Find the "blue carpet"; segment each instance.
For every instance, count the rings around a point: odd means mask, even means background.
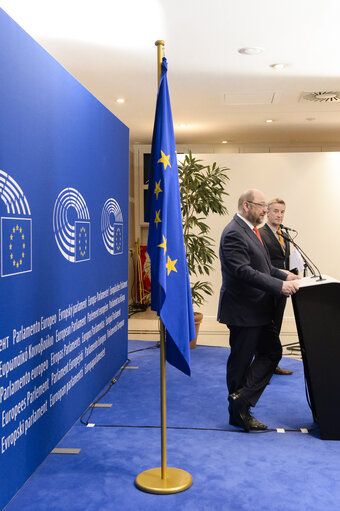
[[[131,510],[164,511],[176,509],[187,511],[223,510],[232,511],[338,511],[340,507],[340,477],[339,464],[340,442],[321,441],[305,399],[302,362],[284,358],[282,367],[293,369],[294,374],[290,376],[274,376],[254,411],[256,417],[268,424],[269,428],[284,428],[290,430],[283,434],[274,431],[246,434],[228,425],[225,376],[226,349],[199,346],[191,352],[193,377],[188,377],[167,365],[167,464],[187,471],[193,476],[193,486],[180,494],[159,496],[140,492],[134,485],[135,477],[144,470],[160,466],[159,349],[149,349],[129,354],[131,365],[139,368],[125,370],[119,380],[101,401],[114,405],[109,409],[95,409],[90,420],[96,426],[91,428],[77,422],[60,443],[59,447],[80,447],[80,455],[50,455],[7,507],[5,511],[86,511]],[[155,345],[141,341],[129,341],[129,351]],[[297,431],[300,427],[315,428],[308,435]]]

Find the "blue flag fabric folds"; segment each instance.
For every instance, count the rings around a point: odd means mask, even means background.
[[[151,309],[157,311],[166,329],[166,357],[167,361],[190,376],[190,341],[195,338],[195,329],[189,278],[184,243],[179,186],[176,149],[169,93],[167,81],[167,61],[163,57],[161,78],[158,93],[151,156],[147,207],[145,220],[149,222],[148,251],[151,262]]]

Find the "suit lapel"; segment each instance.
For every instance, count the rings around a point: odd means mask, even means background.
[[[253,243],[256,243],[258,247],[260,247],[264,254],[265,254],[268,264],[271,264],[268,250],[266,248],[263,243],[259,240],[254,231],[251,230],[249,226],[236,215],[233,217],[240,227],[242,227],[245,233]]]
[[[271,238],[272,242],[277,249],[283,254],[283,251],[281,245],[279,241],[275,235],[270,227],[266,224],[265,223],[265,227]]]

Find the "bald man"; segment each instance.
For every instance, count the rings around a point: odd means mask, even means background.
[[[272,266],[268,252],[263,243],[257,228],[264,220],[267,210],[267,205],[264,193],[256,189],[248,189],[240,197],[238,203],[238,212],[222,233],[219,252],[221,261],[222,281],[218,312],[218,320],[227,325],[230,331],[230,353],[227,363],[227,378],[230,424],[242,428],[246,431],[255,430],[263,430],[268,427],[251,415],[250,408],[255,406],[269,381],[282,355],[282,348],[274,322],[275,298],[282,295],[289,296],[298,291],[297,276],[291,272],[286,273]]]

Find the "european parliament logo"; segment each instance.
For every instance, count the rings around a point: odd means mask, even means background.
[[[123,254],[123,217],[122,212],[118,203],[114,198],[109,198],[105,203],[102,210],[101,225],[102,238],[106,249],[111,255]]]
[[[58,196],[55,203],[53,214],[53,229],[57,245],[62,255],[70,262],[76,263],[90,260],[90,246],[91,242],[90,235],[90,218],[88,209],[85,200],[79,192],[79,191],[73,188],[65,188]]]
[[[31,214],[28,202],[23,191],[17,182],[7,173],[0,169],[0,198],[6,207],[7,215],[1,218],[1,277],[17,275],[32,271],[32,248],[31,244],[32,236],[32,219],[28,218]]]
[[[32,233],[32,220],[27,218],[5,217],[1,217],[1,276],[4,277],[28,272],[32,271],[32,249],[31,245]]]
[[[90,259],[90,222],[82,221],[76,221],[75,224],[76,248],[75,259],[76,262],[85,261]]]

